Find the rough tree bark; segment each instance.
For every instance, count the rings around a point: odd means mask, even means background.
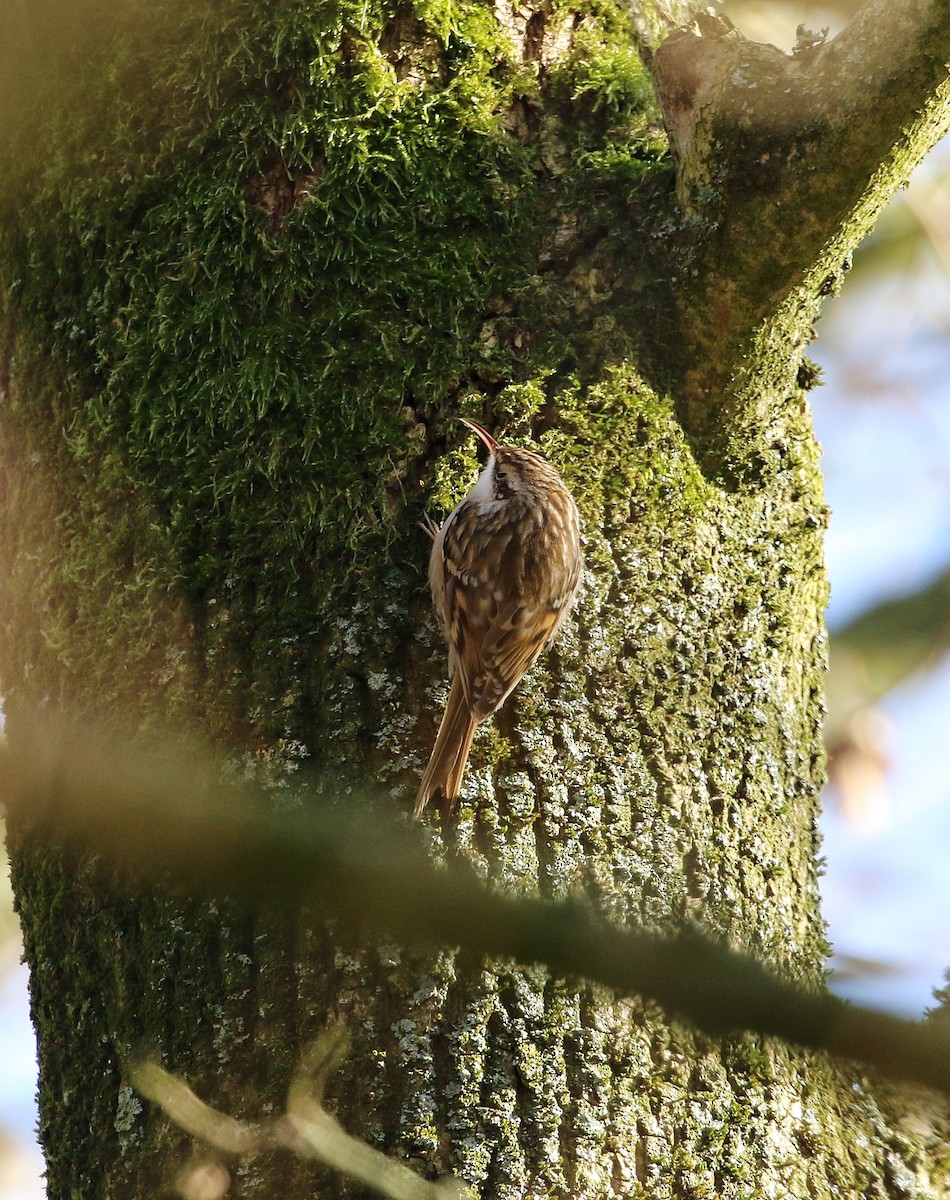
[[[803,355],[819,305],[882,204],[946,127],[950,13],[938,0],[870,4],[839,39],[789,55],[754,45],[692,3],[481,5],[473,0],[229,2],[131,11],[120,29],[97,24],[95,66],[69,75],[71,44],[59,48],[64,87],[30,107],[9,141],[4,196],[0,672],[10,734],[40,704],[154,728],[196,728],[291,803],[301,763],[340,796],[382,783],[394,808],[408,811],[444,694],[444,652],[427,603],[421,513],[445,511],[474,475],[474,447],[450,417],[462,411],[549,455],[571,484],[582,511],[588,566],[575,620],[477,744],[457,821],[427,826],[433,855],[463,854],[500,889],[582,897],[607,918],[666,929],[692,921],[817,989],[826,950],[817,892],[825,594],[821,481],[804,392],[814,373]],[[158,1195],[187,1155],[183,1137],[129,1087],[129,1056],[149,1046],[218,1108],[250,1117],[278,1108],[302,1049],[331,1016],[345,1022],[354,1045],[329,1097],[344,1126],[432,1174],[455,1171],[491,1197],[941,1195],[946,1181],[942,1112],[822,1060],[752,1036],[707,1042],[641,1002],[463,953],[366,944],[348,930],[205,903],[135,898],[14,832],[11,841],[42,1067],[40,1115],[52,1198]],[[333,1196],[347,1185],[275,1156],[236,1169],[231,1195]]]

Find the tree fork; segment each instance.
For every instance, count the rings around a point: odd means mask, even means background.
[[[686,218],[678,292],[684,335],[690,348],[685,373],[674,385],[684,423],[699,445],[701,456],[724,481],[741,479],[764,454],[754,431],[765,424],[762,395],[772,389],[781,404],[794,385],[795,357],[784,350],[790,343],[804,349],[823,298],[839,287],[842,269],[891,196],[950,126],[947,67],[950,57],[950,14],[940,0],[922,0],[896,5],[877,0],[867,4],[833,40],[804,36],[792,54],[747,39],[727,21],[707,15],[663,41],[652,58],[654,77],[676,167],[678,203]]]

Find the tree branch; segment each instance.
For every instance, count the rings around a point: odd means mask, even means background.
[[[693,932],[670,938],[632,928],[624,930],[594,920],[580,904],[507,897],[491,890],[460,860],[433,866],[416,831],[361,803],[362,820],[313,800],[296,812],[268,813],[273,794],[215,786],[213,765],[175,753],[148,754],[138,745],[101,741],[85,733],[42,730],[18,737],[19,749],[0,748],[0,797],[14,818],[12,835],[65,843],[74,852],[100,854],[110,866],[124,870],[129,887],[177,886],[195,894],[235,896],[246,904],[312,905],[403,941],[462,945],[477,952],[545,965],[558,974],[583,976],[628,994],[650,998],[712,1036],[745,1029],[861,1061],[889,1075],[950,1092],[950,1022],[911,1023],[784,982],[750,956],[713,943]]]
[[[682,386],[694,432],[712,432],[709,409],[743,391],[743,364],[753,340],[787,334],[811,321],[850,252],[870,229],[878,212],[950,125],[950,7],[942,0],[870,0],[837,38],[826,44],[805,40],[793,55],[747,40],[727,23],[708,17],[692,29],[679,31],[656,50],[653,70],[677,169],[677,194],[689,222],[689,268],[683,275],[682,318],[693,346],[695,367]]]

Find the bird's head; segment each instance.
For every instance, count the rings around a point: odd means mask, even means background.
[[[555,471],[540,455],[519,447],[503,445],[482,427],[468,418],[461,418],[462,422],[476,434],[489,450],[489,459],[480,476],[474,492],[480,499],[502,501],[509,500],[518,495],[543,489],[558,478]]]

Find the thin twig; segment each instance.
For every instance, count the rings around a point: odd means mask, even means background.
[[[170,1073],[153,1061],[144,1061],[131,1069],[131,1083],[142,1095],[162,1108],[172,1121],[187,1133],[226,1154],[244,1158],[251,1157],[275,1143],[266,1126],[239,1121],[216,1110],[200,1100],[181,1078]]]
[[[249,1159],[267,1148],[282,1147],[302,1157],[316,1160],[374,1189],[389,1200],[472,1200],[472,1194],[460,1181],[450,1178],[432,1182],[425,1180],[406,1166],[347,1133],[316,1099],[315,1090],[321,1097],[329,1077],[346,1055],[347,1039],[341,1027],[332,1025],[323,1033],[305,1059],[289,1090],[287,1114],[260,1124],[239,1121],[202,1102],[184,1081],[150,1059],[131,1068],[131,1080],[141,1094],[158,1105],[179,1128],[224,1154]]]

